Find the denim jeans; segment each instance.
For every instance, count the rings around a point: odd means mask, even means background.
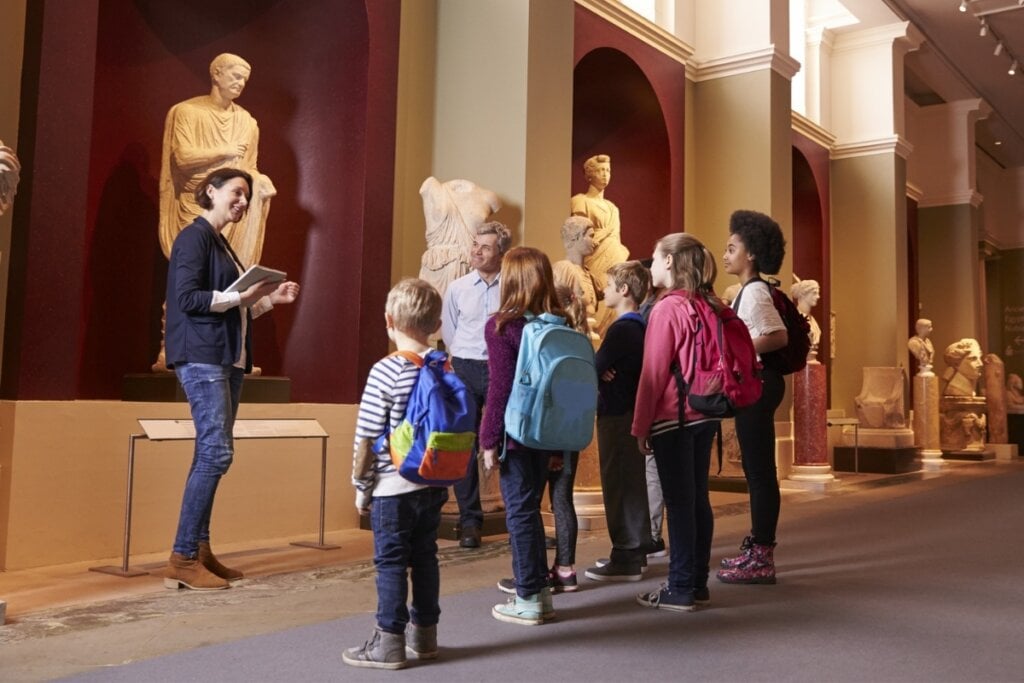
[[[609,536],[612,543],[610,561],[617,565],[639,566],[643,561],[646,547],[652,540],[647,490],[646,461],[630,431],[634,413],[630,411],[623,415],[602,415],[597,418],[597,429],[602,491]]]
[[[750,495],[751,523],[751,534],[754,543],[769,545],[774,543],[780,511],[781,500],[776,467],[775,432],[775,412],[782,400],[785,390],[785,381],[782,375],[775,370],[766,368],[762,371],[763,393],[757,403],[737,415],[735,419],[735,427],[741,453],[742,464]]]
[[[575,564],[575,555],[578,536],[578,521],[573,499],[574,482],[579,459],[579,452],[570,452],[570,460],[559,469],[547,471],[547,481],[549,488],[549,498],[556,529],[556,549],[555,564],[559,566],[571,566]]]
[[[506,523],[510,538],[513,571],[518,596],[525,598],[537,594],[547,585],[547,560],[544,529],[540,512],[540,502],[547,473],[550,452],[520,448],[509,450],[506,457],[500,466],[500,485],[506,508]]]
[[[214,498],[220,479],[227,471],[233,460],[233,427],[237,413],[245,371],[236,367],[211,364],[187,363],[175,367],[175,372],[187,396],[196,433],[194,457],[187,477],[173,550],[187,557],[195,557],[199,541],[210,541],[209,527]]]
[[[438,624],[440,614],[439,599],[440,577],[437,556],[437,539],[442,507],[448,498],[447,488],[429,487],[397,496],[373,497],[371,507],[371,526],[374,537],[374,561],[377,572],[376,583],[378,596],[377,625],[383,631],[396,634],[403,633],[410,619],[418,626],[427,627]],[[407,606],[409,587],[407,571],[411,571],[412,599],[411,611]]]
[[[661,484],[667,517],[670,557],[668,586],[671,591],[686,594],[707,585],[713,529],[713,515],[709,497],[708,482],[712,443],[718,424],[712,421],[666,432],[651,439]]]
[[[481,529],[483,522],[483,514],[481,506],[479,468],[477,461],[479,451],[478,443],[474,443],[474,465],[464,479],[456,483],[453,487],[459,510],[459,529],[474,528]],[[487,361],[482,361],[470,359],[452,358],[452,367],[455,373],[464,383],[477,404],[476,431],[479,432],[486,395],[489,375]]]

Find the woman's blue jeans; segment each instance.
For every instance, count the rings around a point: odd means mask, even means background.
[[[512,554],[512,564],[518,596],[524,598],[540,593],[547,584],[547,559],[544,530],[540,509],[540,502],[547,476],[550,452],[524,448],[510,449],[500,467],[500,487],[506,507],[506,523],[509,534]]]
[[[186,480],[177,532],[173,548],[175,552],[190,558],[197,555],[199,541],[210,541],[209,527],[214,498],[220,479],[227,471],[233,460],[233,427],[237,413],[245,371],[240,368],[211,364],[188,363],[175,366],[175,372],[184,390],[189,402],[196,435],[193,461]]]

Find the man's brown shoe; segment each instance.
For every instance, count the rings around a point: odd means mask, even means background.
[[[165,573],[164,584],[165,588],[178,589],[184,587],[195,590],[216,590],[229,588],[230,584],[224,579],[213,574],[199,561],[198,557],[190,559],[178,553],[172,553],[170,557],[167,572]]]
[[[198,558],[204,567],[216,576],[229,581],[239,580],[244,576],[242,571],[227,567],[222,564],[213,553],[208,542],[200,541],[198,545]]]

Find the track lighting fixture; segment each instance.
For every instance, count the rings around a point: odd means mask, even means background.
[[[988,32],[988,28],[986,20],[983,18],[980,22],[980,26],[979,35],[984,38]]]
[[[1018,67],[1018,63],[1015,58],[1012,62],[1007,74],[1012,76],[1016,74]]]
[[[998,41],[994,51],[994,56],[999,56],[1001,53],[1003,49],[1003,45],[1001,41],[999,43]]]
[[[967,10],[967,5],[966,0],[961,0],[961,1],[958,8],[960,12],[966,12]]]

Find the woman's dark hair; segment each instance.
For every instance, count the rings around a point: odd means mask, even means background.
[[[207,210],[212,208],[212,203],[206,191],[208,186],[212,186],[217,189],[221,188],[227,182],[235,178],[242,178],[247,182],[248,188],[246,195],[247,200],[251,202],[252,196],[253,181],[250,174],[239,169],[229,168],[222,168],[210,172],[203,180],[194,192],[194,196],[198,205],[202,208]]]
[[[729,228],[731,233],[738,236],[748,253],[753,256],[757,272],[772,275],[780,271],[785,254],[786,242],[778,223],[765,214],[747,210],[737,210],[731,215]]]

